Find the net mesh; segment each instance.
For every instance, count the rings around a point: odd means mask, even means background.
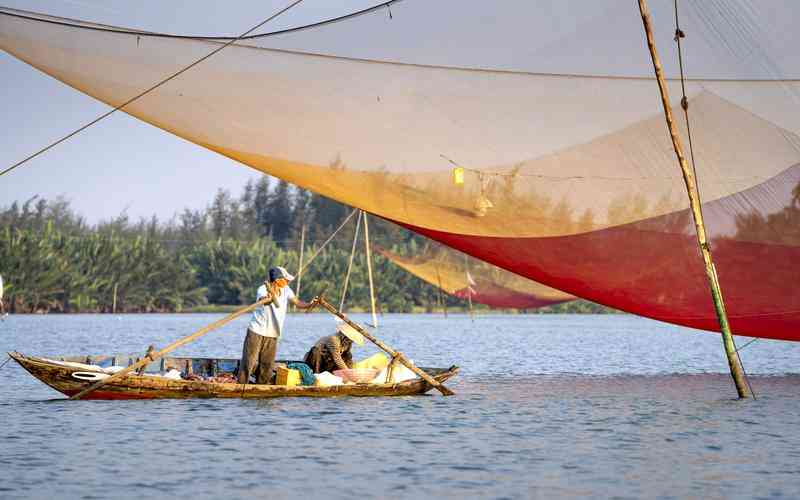
[[[637,9],[629,2],[406,2],[393,6],[391,19],[382,10],[324,28],[239,42],[123,109],[126,113],[262,171],[385,218],[493,264],[567,293],[648,317],[709,330],[718,328],[680,173],[667,132]],[[800,341],[800,292],[796,286],[800,253],[800,67],[799,34],[790,21],[797,8],[790,0],[764,3],[685,1],[681,27],[686,33],[687,90],[698,181],[711,244],[734,333]],[[221,42],[120,33],[22,18],[9,11],[0,15],[0,48],[51,76],[114,107],[218,47]],[[675,114],[679,117],[680,83],[676,78],[672,1],[652,1],[656,40],[664,58]],[[679,120],[680,133],[687,144],[685,122]]]
[[[453,296],[495,308],[535,309],[576,299],[571,295],[524,278],[442,245],[431,243],[416,255],[403,255],[376,246],[377,251],[397,265],[419,278]]]

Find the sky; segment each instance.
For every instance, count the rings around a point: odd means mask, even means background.
[[[220,187],[238,195],[247,180],[261,175],[255,170],[197,146],[122,113],[116,113],[87,130],[0,178],[0,207],[36,196],[51,199],[61,195],[70,200],[73,207],[91,223],[117,216],[123,211],[134,220],[155,214],[161,219],[168,219],[185,208],[205,208]],[[0,51],[0,87],[3,97],[2,120],[4,131],[0,136],[0,165],[4,169],[88,122],[110,109],[103,104],[70,88]],[[194,1],[171,1],[168,10],[160,2],[86,1],[4,0],[3,6],[144,29],[173,33],[238,35],[290,2],[273,0],[241,1],[231,10],[226,2]],[[341,2],[307,1],[266,27],[278,28],[311,22],[362,8],[372,2],[350,0]]]
[[[337,54],[449,65],[549,72],[596,74],[652,75],[652,67],[644,45],[639,12],[631,0],[508,2],[486,4],[485,0],[438,2],[404,0],[392,8],[394,22],[389,21],[388,10],[369,22],[348,21],[329,29],[306,31],[287,41],[269,39],[275,47],[324,49]],[[0,179],[0,207],[38,195],[49,199],[63,195],[91,224],[126,212],[133,219],[155,215],[164,220],[185,209],[205,208],[220,187],[238,195],[247,180],[259,177],[258,172],[121,113],[115,114]],[[5,168],[106,112],[110,108],[62,84],[0,51],[0,87],[3,97],[0,142],[0,168]],[[140,29],[179,34],[221,34],[236,36],[290,3],[290,0],[241,0],[233,4],[209,0],[139,1],[115,0],[0,0],[4,6]],[[686,23],[687,73],[706,71],[724,76],[730,67],[756,67],[742,64],[738,54],[730,53],[736,65],[691,46],[705,36],[711,47],[721,45],[703,23],[699,11],[710,7],[701,0],[685,0]],[[376,4],[381,0],[307,0],[263,28],[269,31],[331,18]],[[674,74],[672,0],[650,0],[658,43],[668,74]],[[759,22],[758,16],[748,19],[747,0],[730,0],[728,7],[746,15],[714,28],[734,30],[733,41],[749,42],[740,32],[744,26],[757,32],[766,45],[766,34],[743,21]],[[776,51],[776,64],[796,69],[800,64],[793,44],[781,44],[785,49]],[[799,8],[792,0],[775,0],[776,12],[790,12],[782,20],[768,19],[769,24],[792,23]],[[693,54],[718,68],[692,66]]]

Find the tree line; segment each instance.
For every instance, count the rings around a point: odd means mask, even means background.
[[[39,197],[0,208],[0,274],[6,279],[5,303],[10,312],[180,312],[206,305],[239,305],[253,302],[256,288],[265,280],[269,266],[282,265],[293,272],[299,268],[302,236],[305,261],[351,212],[352,208],[266,176],[248,182],[238,197],[221,188],[206,209],[185,209],[170,220],[160,221],[155,217],[133,221],[125,214],[91,225],[62,198],[47,200]],[[443,302],[450,308],[465,307],[463,300],[448,296],[373,252],[373,271],[380,310],[390,312],[431,311]],[[338,300],[349,261],[355,225],[351,220],[302,274],[300,294],[310,298],[328,284],[328,298]],[[370,240],[397,253],[414,255],[424,242],[420,236],[377,218],[370,217]],[[348,308],[368,310],[370,302],[363,238],[358,243],[347,293]],[[580,301],[546,308],[555,312],[601,312],[603,307]]]

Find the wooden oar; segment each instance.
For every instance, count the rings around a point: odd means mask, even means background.
[[[211,324],[204,327],[192,334],[179,340],[156,352],[150,352],[141,360],[101,380],[73,395],[68,399],[75,400],[79,399],[93,391],[138,369],[145,366],[162,357],[166,354],[226,324],[236,318],[250,311],[271,301],[273,297],[268,296],[253,304],[242,308],[235,311],[229,315]]]
[[[455,395],[455,393],[436,380],[427,373],[417,367],[400,352],[396,351],[376,338],[362,327],[348,318],[329,303],[321,296],[314,299],[332,314],[338,317],[350,326],[355,329],[374,344],[407,367],[440,392],[445,396]]]

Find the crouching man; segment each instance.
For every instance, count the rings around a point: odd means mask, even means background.
[[[323,337],[318,340],[305,356],[304,362],[311,367],[314,373],[333,372],[334,370],[352,368],[353,364],[352,357],[352,346],[354,342],[359,345],[364,345],[364,336],[346,323],[342,323],[337,326],[337,333],[333,335]]]

